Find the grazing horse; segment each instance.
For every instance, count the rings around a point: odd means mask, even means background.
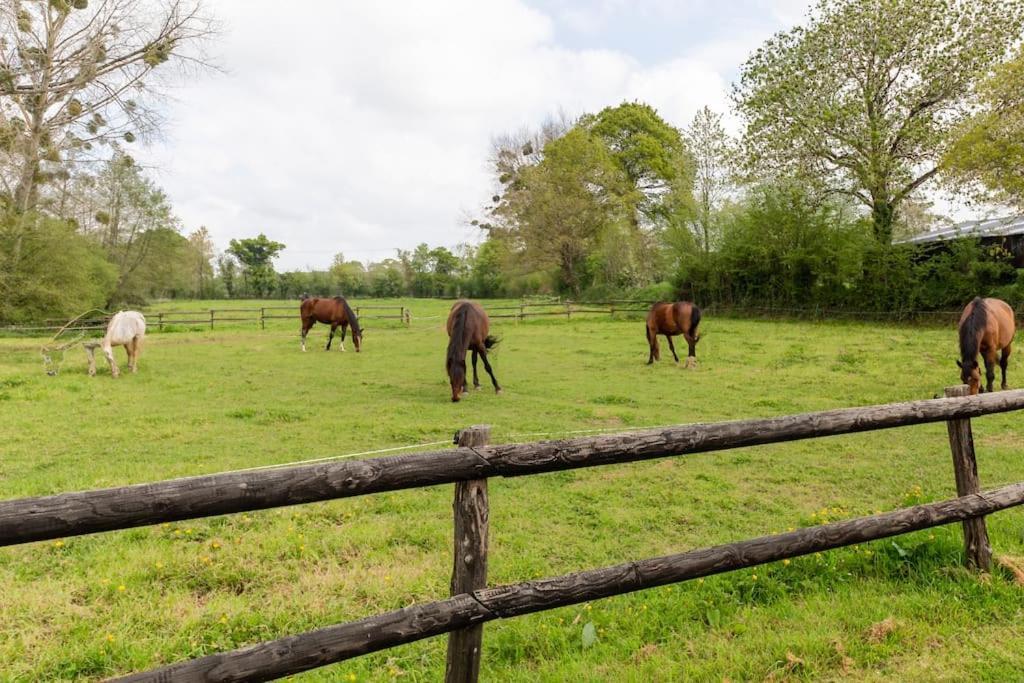
[[[485,369],[491,377],[496,393],[501,393],[501,389],[495,377],[487,356],[487,350],[498,344],[498,339],[489,334],[489,320],[481,305],[467,300],[459,300],[453,306],[448,317],[446,327],[450,340],[447,350],[446,367],[450,380],[452,402],[459,402],[462,393],[469,391],[466,381],[466,351],[472,349],[473,377],[473,384],[476,389],[480,388],[477,371],[478,354],[482,358]]]
[[[340,349],[344,352],[344,341],[348,325],[352,326],[352,339],[357,353],[361,351],[362,332],[357,317],[345,298],[338,296],[331,298],[304,298],[301,303],[300,312],[302,323],[302,352],[306,351],[306,337],[310,328],[317,322],[332,325],[325,350],[329,351],[336,330],[340,324],[342,330],[341,335]]]
[[[961,381],[969,386],[969,394],[974,395],[980,392],[980,370],[977,357],[980,352],[984,360],[986,371],[986,390],[992,393],[997,353],[1001,352],[998,360],[1001,370],[1002,379],[1001,388],[1007,390],[1006,373],[1007,365],[1015,332],[1014,312],[1008,304],[1000,299],[975,297],[965,308],[959,321],[958,331],[961,358],[956,362],[961,370]]]
[[[112,377],[119,377],[120,372],[115,362],[112,349],[113,346],[124,346],[127,352],[129,370],[133,373],[137,372],[139,354],[141,350],[145,335],[146,325],[144,316],[136,311],[120,311],[113,316],[108,324],[104,337],[98,341],[87,342],[83,344],[88,357],[88,373],[91,377],[96,375],[95,352],[97,346],[101,349],[110,366]]]
[[[677,364],[679,360],[671,336],[683,334],[688,345],[687,368],[696,367],[695,347],[700,338],[697,327],[701,319],[701,311],[697,306],[689,302],[682,301],[673,303],[658,302],[653,305],[646,319],[646,335],[650,350],[648,365],[661,358],[657,335],[664,334]]]

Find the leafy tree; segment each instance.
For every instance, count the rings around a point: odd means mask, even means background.
[[[517,234],[525,248],[525,255],[536,267],[557,267],[562,285],[578,297],[588,282],[587,261],[600,236],[612,222],[624,220],[626,209],[620,199],[628,190],[628,179],[601,140],[584,128],[578,127],[547,145],[543,162],[522,171],[523,192],[517,194],[511,206],[518,224]]]
[[[74,208],[69,212],[85,233],[93,236],[103,247],[110,261],[117,267],[118,283],[111,300],[140,302],[146,298],[137,288],[144,280],[133,277],[135,272],[147,258],[162,258],[158,250],[151,255],[152,237],[160,230],[178,230],[179,225],[166,194],[143,174],[141,168],[128,155],[118,154],[104,164],[98,174],[79,176],[74,185],[75,198],[69,205]],[[160,244],[167,246],[172,243],[165,240]]]
[[[202,226],[188,236],[189,248],[189,267],[192,279],[191,289],[198,298],[208,298],[212,295],[213,272],[212,262],[215,251],[215,247],[206,226]]]
[[[342,252],[335,255],[329,274],[335,286],[344,296],[351,296],[363,294],[367,289],[367,274],[363,264],[357,261],[346,261]]]
[[[228,298],[233,298],[239,293],[237,287],[238,263],[230,254],[225,253],[220,256],[217,261],[217,268],[220,279],[223,285]]]
[[[726,132],[722,124],[722,116],[706,106],[699,110],[691,122],[683,131],[683,136],[694,162],[693,206],[691,223],[705,253],[710,252],[717,237],[718,229],[716,214],[724,202],[735,189],[734,179],[736,154],[735,143]]]
[[[651,106],[636,102],[607,108],[593,116],[584,116],[579,124],[603,141],[628,180],[622,195],[623,203],[632,209],[629,218],[635,226],[658,227],[667,216],[666,199],[673,191],[689,192],[692,186],[692,164],[679,131],[663,120]]]
[[[156,228],[147,232],[147,248],[136,267],[129,273],[122,272],[119,277],[116,301],[139,306],[151,298],[179,298],[196,295],[193,286],[193,270],[194,260],[189,241],[174,228]]]
[[[967,118],[975,102],[974,85],[995,65],[1001,62],[1021,33],[1024,10],[1023,0],[820,0],[807,25],[773,36],[745,62],[733,96],[746,123],[746,147],[749,163],[763,174],[797,174],[820,183],[828,191],[848,195],[871,210],[874,237],[888,245],[895,217],[902,202],[936,174],[950,131]]]
[[[32,212],[22,213],[6,210],[0,214],[0,322],[37,321],[44,318],[69,318],[95,307],[103,307],[115,285],[117,274],[113,265],[108,262],[102,250],[91,240],[78,233],[72,223]],[[16,254],[13,248],[17,240],[21,241],[21,251]]]
[[[988,191],[977,192],[984,199],[1011,202],[1024,210],[1024,50],[1019,50],[1014,59],[1000,66],[979,88],[984,110],[968,120],[958,131],[954,141],[944,158],[944,169],[948,171],[954,183],[965,185],[980,185]]]
[[[229,243],[228,253],[237,259],[243,269],[242,274],[249,292],[257,296],[269,296],[276,287],[276,273],[273,267],[272,262],[286,246],[282,243],[270,240],[261,232],[257,237],[238,240],[232,239]]]
[[[381,262],[371,264],[368,274],[370,281],[371,294],[376,297],[395,297],[403,294],[404,280],[400,262],[393,259],[387,259]]]

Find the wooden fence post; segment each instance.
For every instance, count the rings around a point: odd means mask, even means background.
[[[265,307],[261,307],[260,310],[260,322],[261,330],[265,330]]]
[[[163,321],[164,313],[159,311],[158,316],[158,327],[161,332],[163,331],[164,322]]]
[[[947,426],[953,461],[957,492],[959,497],[980,492],[980,487],[970,418],[947,420]],[[983,517],[963,521],[963,530],[967,565],[983,571],[989,571],[991,567],[992,552],[985,521]],[[945,388],[945,397],[953,397],[965,396],[969,393],[966,384]]]
[[[214,328],[214,320],[215,314],[214,309],[210,309],[210,329],[213,330]]]
[[[453,506],[454,516],[454,562],[450,593],[454,596],[486,587],[487,577],[489,506],[487,488],[487,478],[456,483]],[[449,635],[445,683],[475,683],[479,676],[483,628],[481,624],[453,632]],[[478,425],[458,431],[456,442],[459,447],[471,447],[487,445],[490,435],[490,425]]]

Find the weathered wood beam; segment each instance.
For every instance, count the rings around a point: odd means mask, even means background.
[[[967,417],[948,421],[947,428],[953,461],[957,495],[962,496],[979,492],[980,488],[971,422]],[[989,571],[991,567],[992,553],[985,521],[982,516],[963,521],[963,530],[965,549],[965,555],[968,566],[984,571]],[[947,397],[967,396],[969,389],[966,384],[946,388],[945,393]]]
[[[318,630],[209,656],[118,679],[125,682],[262,681],[307,670],[499,618],[507,618],[730,571],[893,536],[986,515],[1024,503],[1024,482],[956,499],[754,539],[551,578],[486,589]]]
[[[453,505],[454,521],[454,539],[453,570],[451,582],[451,595],[456,596],[487,587],[489,512],[487,479],[456,482]],[[475,683],[479,678],[483,630],[482,623],[450,633],[446,660],[445,683]],[[490,426],[479,425],[459,431],[457,442],[459,446],[474,448],[485,446],[490,439]]]
[[[1024,389],[957,398],[947,398],[809,413],[772,418],[689,425],[615,435],[447,450],[384,458],[222,473],[153,483],[0,502],[0,546],[204,517],[498,476],[515,476],[635,461],[980,416],[1024,408]]]

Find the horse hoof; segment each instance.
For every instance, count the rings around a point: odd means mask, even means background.
[[[504,392],[500,388],[495,390],[496,395],[500,395]]]

